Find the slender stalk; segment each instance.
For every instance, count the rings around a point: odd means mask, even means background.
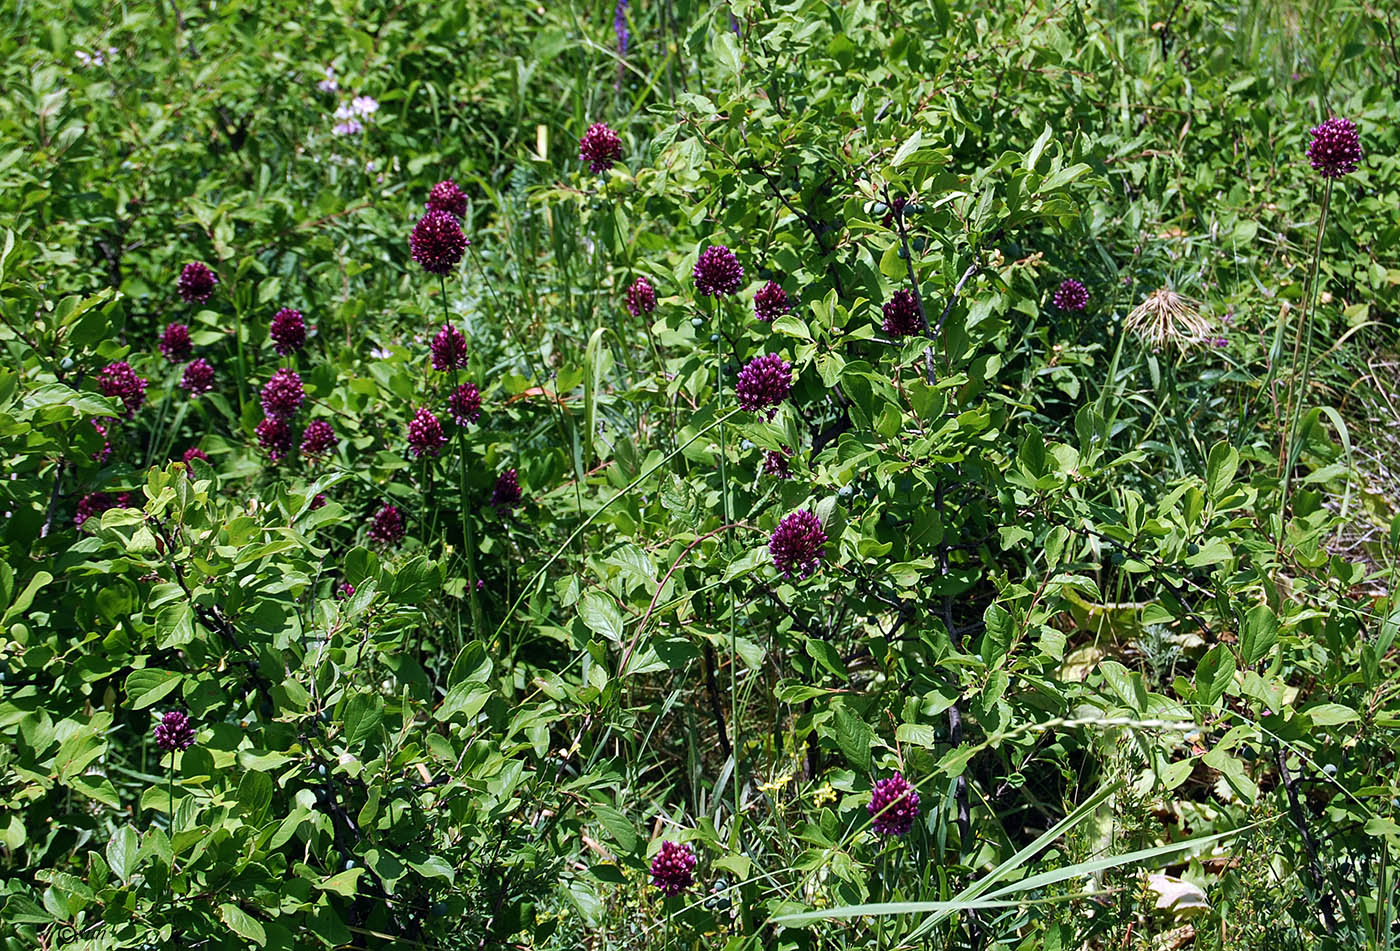
[[[480,636],[483,631],[482,616],[478,597],[475,558],[475,536],[474,525],[468,504],[466,444],[464,438],[465,424],[456,424],[455,440],[457,447],[458,464],[459,514],[463,531],[464,557],[467,569],[469,606],[472,622],[472,633],[474,638]],[[439,276],[445,325],[451,325],[444,274]],[[459,371],[454,365],[453,374],[453,392],[459,385]]]

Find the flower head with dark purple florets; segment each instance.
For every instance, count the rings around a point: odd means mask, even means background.
[[[1311,166],[1327,179],[1336,179],[1357,169],[1362,159],[1362,155],[1357,127],[1348,119],[1332,116],[1311,130],[1312,137],[1307,153]]]
[[[314,419],[308,423],[303,432],[300,444],[300,450],[303,455],[311,457],[317,457],[327,454],[335,448],[336,438],[333,428],[329,423],[321,419]]]
[[[451,324],[444,324],[431,341],[430,347],[433,369],[440,372],[450,372],[467,367],[467,345],[463,334]]]
[[[501,513],[505,513],[519,506],[522,500],[522,493],[518,478],[517,470],[513,468],[504,471],[500,474],[493,490],[490,503]]]
[[[294,445],[295,437],[293,429],[286,418],[268,415],[259,423],[255,430],[259,445],[268,455],[271,461],[276,462],[289,453]]]
[[[291,308],[282,308],[275,313],[270,323],[269,334],[274,343],[278,355],[287,356],[304,348],[306,340],[306,326],[301,312]]]
[[[206,464],[212,465],[210,457],[200,448],[196,446],[192,446],[183,453],[182,459],[186,466],[190,466],[194,460],[198,459]]]
[[[744,410],[765,415],[771,421],[777,413],[776,407],[792,392],[791,366],[777,354],[770,353],[755,358],[739,371],[734,389],[740,406]]]
[[[440,421],[427,407],[420,407],[410,421],[407,428],[407,439],[412,456],[420,457],[425,454],[437,456],[446,441]]]
[[[618,161],[622,159],[622,144],[619,135],[605,123],[596,123],[591,125],[579,141],[579,157],[589,163],[590,171],[595,174],[606,172]]]
[[[909,289],[899,289],[883,306],[882,331],[894,338],[899,338],[920,333],[924,330],[925,322],[920,312],[918,300]]]
[[[182,323],[172,322],[166,326],[157,347],[169,362],[176,363],[183,362],[189,359],[192,354],[192,343],[188,326]]]
[[[698,295],[716,297],[733,294],[740,289],[744,272],[735,255],[728,247],[721,245],[710,245],[700,254],[693,269],[694,285]]]
[[[90,518],[100,515],[109,509],[114,508],[126,507],[130,501],[130,496],[127,492],[113,496],[103,492],[95,492],[86,495],[78,502],[74,522],[79,528]]]
[[[287,368],[279,368],[261,390],[261,404],[266,414],[270,417],[289,418],[295,415],[305,401],[305,393],[301,377],[294,371]]]
[[[903,836],[910,830],[919,813],[919,795],[902,775],[897,772],[891,776],[875,783],[867,809],[872,818],[872,825],[877,834],[888,836]]]
[[[1087,305],[1089,298],[1087,289],[1080,281],[1071,278],[1062,281],[1055,291],[1052,297],[1052,303],[1057,309],[1067,312],[1076,312],[1083,311]]]
[[[411,232],[409,242],[412,259],[430,273],[438,275],[448,275],[462,259],[470,242],[462,232],[458,219],[444,211],[429,210],[418,221]]]
[[[203,303],[211,297],[218,280],[213,271],[201,262],[190,262],[185,265],[177,281],[177,291],[185,301]]]
[[[426,210],[444,212],[459,220],[465,217],[467,206],[467,197],[455,181],[449,178],[438,183],[431,189],[425,205]]]
[[[763,474],[783,479],[789,479],[793,477],[790,468],[792,453],[787,447],[782,447],[778,450],[767,451],[764,457]]]
[[[802,509],[785,516],[770,537],[769,550],[775,567],[788,579],[795,575],[800,579],[808,577],[816,570],[825,556],[825,545],[827,538],[819,518],[810,510]]]
[[[754,295],[754,313],[758,320],[765,323],[771,323],[778,317],[788,313],[791,309],[791,303],[786,293],[780,285],[773,281],[769,281]]]
[[[399,543],[405,536],[404,520],[400,511],[396,506],[386,504],[375,513],[367,534],[374,543],[387,546]]]
[[[690,889],[694,884],[694,871],[697,860],[692,846],[688,843],[680,844],[664,840],[659,850],[653,858],[650,867],[652,884],[668,896],[676,896]]]
[[[155,725],[153,734],[157,747],[166,752],[185,751],[195,743],[195,732],[187,715],[178,711],[172,711],[165,714]]]
[[[336,588],[336,597],[339,601],[348,599],[354,595],[355,589],[353,585],[347,582],[343,582]]]
[[[193,395],[198,395],[211,391],[214,383],[214,369],[203,357],[189,363],[184,370],[179,386]]]
[[[629,312],[632,316],[636,317],[652,313],[656,307],[656,295],[654,289],[645,276],[638,276],[628,288],[626,294],[626,305]]]
[[[482,402],[480,392],[474,383],[468,382],[457,386],[449,396],[448,403],[449,412],[454,422],[461,427],[478,420],[481,412]]]
[[[144,378],[137,376],[127,362],[119,361],[108,365],[98,374],[98,385],[104,395],[121,401],[126,409],[127,418],[132,418],[143,403],[148,381]]]

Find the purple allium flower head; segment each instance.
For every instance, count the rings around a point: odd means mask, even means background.
[[[770,353],[753,358],[737,375],[735,391],[740,407],[745,410],[766,415],[767,419],[772,420],[777,412],[776,407],[792,392],[791,366],[777,354]]]
[[[451,417],[457,425],[464,426],[479,419],[482,403],[480,392],[474,383],[468,382],[457,386],[449,396],[448,407]]]
[[[201,262],[188,262],[182,270],[177,281],[177,291],[185,301],[203,303],[211,297],[218,280],[213,271]]]
[[[500,474],[493,490],[491,498],[491,505],[499,512],[504,513],[521,505],[522,493],[519,483],[517,470],[513,468],[504,471]]]
[[[754,295],[754,313],[758,320],[765,323],[771,323],[778,317],[788,313],[791,309],[791,303],[786,293],[780,285],[773,281],[769,281]]]
[[[596,174],[608,171],[613,165],[622,158],[622,144],[619,135],[606,124],[601,122],[591,125],[579,141],[579,153],[580,159],[588,162],[591,172]]]
[[[639,316],[652,313],[656,308],[656,297],[654,289],[645,276],[638,276],[628,288],[626,294],[626,303],[629,313],[633,316]]]
[[[172,711],[165,714],[156,724],[153,731],[154,740],[159,748],[166,752],[185,751],[195,743],[195,732],[187,715],[178,711]]]
[[[407,439],[411,453],[417,458],[425,454],[438,456],[442,445],[446,443],[440,420],[427,407],[420,407],[410,421],[407,428]]]
[[[437,183],[431,190],[425,206],[428,210],[447,213],[460,220],[464,218],[467,208],[467,198],[465,194],[452,178]]]
[[[255,432],[260,446],[274,463],[291,451],[295,438],[293,429],[287,419],[279,416],[268,415],[257,425]]]
[[[130,496],[127,492],[113,496],[103,492],[94,492],[86,495],[78,501],[74,522],[80,528],[90,517],[99,516],[108,509],[126,507],[130,501]]]
[[[815,571],[824,557],[827,538],[819,518],[811,510],[801,509],[784,517],[770,537],[769,550],[775,566],[785,577],[805,578]]]
[[[694,871],[697,859],[693,849],[689,843],[679,844],[669,841],[663,841],[660,849],[653,858],[650,867],[652,884],[668,896],[676,896],[690,889],[694,884]]]
[[[772,450],[765,453],[762,473],[782,479],[790,479],[792,475],[790,468],[792,453],[787,447],[782,447],[778,450]]]
[[[1083,311],[1087,305],[1089,298],[1087,289],[1080,281],[1071,278],[1062,281],[1053,294],[1052,303],[1059,310],[1069,312]]]
[[[94,454],[93,458],[102,464],[106,463],[112,454],[112,446],[109,439],[109,427],[118,422],[114,419],[109,417],[101,419],[93,418],[91,422],[94,428],[103,438],[103,447]]]
[[[182,460],[188,467],[196,459],[200,460],[207,464],[212,464],[210,457],[200,448],[196,446],[191,446],[183,453]]]
[[[291,308],[282,308],[275,313],[270,323],[269,334],[275,345],[276,353],[286,356],[302,349],[306,341],[306,326],[301,312]]]
[[[387,546],[399,543],[405,537],[405,529],[402,514],[396,506],[386,504],[376,512],[372,520],[368,533],[369,538],[375,543]]]
[[[355,589],[353,585],[347,582],[344,582],[336,588],[336,597],[339,601],[348,599],[354,595]]]
[[[332,426],[323,419],[314,419],[309,422],[303,432],[300,444],[300,451],[304,456],[317,457],[323,455],[333,450],[336,444],[336,437]]]
[[[308,510],[313,511],[318,509],[326,505],[328,501],[327,496],[323,493],[317,493],[313,498],[308,506]]]
[[[199,358],[190,362],[185,368],[179,385],[193,396],[208,392],[213,389],[214,371],[211,365],[203,358]]]
[[[1306,154],[1312,166],[1326,179],[1336,179],[1357,169],[1362,158],[1357,127],[1348,119],[1333,116],[1311,130],[1312,138]]]
[[[744,272],[735,255],[729,248],[723,245],[710,245],[699,256],[693,270],[694,284],[698,295],[716,297],[736,293],[740,288]]]
[[[873,820],[872,824],[876,833],[887,836],[902,836],[910,830],[919,813],[919,795],[900,773],[896,772],[891,776],[875,783],[867,809]]]
[[[416,223],[410,235],[409,243],[412,258],[431,274],[448,275],[462,259],[469,243],[456,218],[445,211],[428,210]]]
[[[101,391],[106,396],[120,400],[126,409],[127,419],[132,418],[143,403],[148,381],[144,378],[137,376],[127,362],[119,361],[108,365],[98,374],[98,384]]]
[[[918,301],[914,294],[909,289],[900,289],[895,292],[890,300],[883,305],[882,331],[894,338],[899,338],[920,333],[924,330],[925,322],[920,313]]]
[[[467,344],[463,335],[455,326],[445,323],[430,343],[433,370],[441,372],[450,372],[467,367]]]
[[[294,371],[287,368],[279,368],[261,390],[261,404],[268,417],[289,418],[296,414],[304,402],[305,394],[301,377]]]
[[[192,353],[192,344],[188,326],[182,323],[172,322],[165,327],[158,348],[168,361],[175,363],[183,362],[189,359]]]

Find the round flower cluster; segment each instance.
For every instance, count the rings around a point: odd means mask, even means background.
[[[736,293],[740,288],[744,272],[735,255],[728,247],[721,245],[710,245],[701,253],[693,269],[694,286],[699,295],[716,297]]]
[[[411,453],[417,458],[425,454],[438,456],[442,445],[446,443],[440,420],[426,407],[420,407],[408,425],[407,439]]]
[[[775,567],[788,579],[795,574],[798,578],[806,578],[816,570],[824,557],[827,538],[819,518],[810,510],[802,509],[785,516],[770,536],[769,551]]]
[[[738,374],[735,389],[739,404],[742,409],[757,413],[766,412],[767,419],[772,420],[776,414],[776,407],[790,394],[792,386],[790,365],[777,354],[770,353],[753,358]]]
[[[122,401],[128,418],[132,418],[143,403],[148,381],[144,378],[137,376],[128,363],[122,360],[108,365],[98,374],[98,385],[104,395]]]
[[[448,372],[467,367],[467,346],[464,336],[452,324],[444,324],[440,331],[435,335],[430,344],[433,369],[440,372]]]
[[[504,471],[500,474],[492,492],[491,503],[498,511],[503,513],[518,507],[522,500],[522,494],[518,479],[517,469],[512,468]]]
[[[786,293],[780,285],[773,281],[769,281],[754,295],[754,311],[757,318],[760,322],[770,323],[791,310],[791,304]]]
[[[200,460],[207,464],[212,464],[210,457],[203,450],[196,446],[187,449],[184,453],[182,457],[183,462],[188,466],[196,459]]]
[[[386,504],[374,514],[367,536],[374,542],[385,546],[396,544],[404,538],[405,534],[404,520],[400,511],[396,506]]]
[[[203,358],[199,358],[190,362],[185,368],[179,386],[193,395],[198,395],[213,390],[214,374],[213,367]]]
[[[1357,169],[1362,158],[1357,127],[1348,119],[1332,116],[1311,130],[1312,137],[1307,153],[1311,166],[1327,179],[1336,179]]]
[[[596,123],[591,125],[579,141],[579,157],[589,163],[590,171],[596,174],[608,171],[613,165],[622,158],[622,144],[619,135],[605,123]]]
[[[156,724],[153,731],[154,740],[159,748],[166,752],[184,751],[191,747],[195,741],[195,733],[188,716],[178,711],[172,711],[165,714]]]
[[[301,312],[291,308],[282,308],[275,313],[270,324],[269,333],[275,345],[276,353],[286,357],[303,348],[306,341],[306,326]]]
[[[177,280],[177,291],[185,301],[203,303],[211,297],[218,280],[213,271],[201,262],[190,262],[185,265]]]
[[[480,392],[474,383],[468,382],[457,386],[449,396],[448,403],[449,412],[454,422],[460,426],[464,426],[479,419],[482,403]]]
[[[919,795],[902,775],[897,772],[891,776],[875,783],[867,809],[872,818],[872,824],[875,832],[881,835],[902,836],[910,830],[919,813]]]
[[[313,457],[324,455],[334,449],[336,442],[334,430],[329,423],[321,419],[316,419],[309,422],[303,432],[300,444],[300,450],[303,455]]]
[[[445,211],[429,210],[416,223],[410,235],[409,244],[412,259],[430,273],[438,275],[447,275],[462,260],[469,243],[455,217]]]
[[[114,496],[101,492],[95,492],[86,495],[78,501],[74,522],[80,528],[89,518],[100,515],[109,509],[125,507],[130,503],[130,494],[124,493]]]
[[[1052,302],[1057,309],[1068,312],[1084,311],[1089,299],[1087,288],[1079,281],[1073,278],[1062,281],[1053,294]]]
[[[291,451],[295,440],[294,432],[287,419],[279,416],[268,415],[257,424],[255,431],[259,445],[274,463]]]
[[[467,198],[465,194],[455,182],[450,178],[436,184],[430,191],[429,196],[425,204],[426,210],[442,212],[448,214],[458,219],[462,219],[465,215],[467,207]]]
[[[628,311],[634,317],[652,313],[656,307],[656,297],[654,289],[645,276],[638,276],[628,288],[626,294]]]
[[[790,469],[791,451],[784,446],[779,450],[767,451],[764,457],[763,470],[764,474],[783,479],[790,479],[792,475]]]
[[[883,317],[882,328],[884,332],[894,338],[899,338],[920,333],[924,330],[925,322],[920,312],[918,300],[909,289],[899,289],[883,306]]]
[[[161,339],[158,344],[158,348],[170,363],[184,362],[189,359],[192,354],[192,343],[188,326],[182,323],[172,322],[165,327]]]
[[[294,371],[287,368],[279,368],[261,390],[261,404],[267,416],[286,419],[292,417],[299,410],[305,399],[305,394],[301,377]]]
[[[668,896],[676,896],[690,889],[694,884],[694,871],[697,860],[692,846],[688,843],[680,844],[664,840],[659,851],[653,858],[650,867],[652,884]]]

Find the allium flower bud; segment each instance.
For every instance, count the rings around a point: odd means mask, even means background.
[[[308,423],[303,432],[300,444],[300,450],[303,455],[316,458],[333,450],[336,444],[336,437],[332,426],[323,419],[314,419]]]
[[[608,171],[613,165],[622,158],[622,144],[619,135],[605,123],[596,123],[591,125],[579,141],[579,157],[589,163],[590,171],[596,174]]]
[[[296,413],[304,402],[305,394],[301,377],[294,371],[287,368],[279,368],[264,386],[261,393],[261,404],[268,417],[290,418]]]
[[[909,289],[899,289],[883,306],[882,330],[893,338],[898,338],[921,333],[925,328],[925,321],[920,313],[918,301],[914,294]]]
[[[469,243],[456,218],[447,212],[430,210],[421,217],[412,230],[409,241],[412,258],[431,274],[448,275],[462,259]]]
[[[125,507],[130,503],[130,496],[127,492],[113,496],[103,492],[95,492],[86,495],[78,502],[74,522],[79,528],[90,518],[100,515],[109,509]]]
[[[177,290],[180,296],[188,302],[204,303],[211,297],[218,278],[211,269],[201,262],[190,262],[185,265],[177,281]]]
[[[767,419],[772,420],[777,412],[776,407],[790,394],[792,386],[790,365],[777,354],[770,353],[753,359],[739,371],[736,382],[735,391],[740,407],[745,410],[757,413],[765,413]]]
[[[259,423],[255,430],[259,445],[274,463],[290,452],[294,444],[294,431],[286,418],[268,415]]]
[[[1084,284],[1073,278],[1062,281],[1054,293],[1052,299],[1053,304],[1057,309],[1068,312],[1074,312],[1083,311],[1087,305],[1089,296]]]
[[[159,748],[166,752],[185,751],[195,743],[195,732],[188,717],[182,712],[172,711],[165,714],[156,724],[153,731],[154,740]]]
[[[676,896],[690,889],[694,884],[694,871],[697,859],[693,849],[689,843],[679,844],[669,841],[663,841],[660,849],[651,862],[650,869],[652,884],[668,896]]]
[[[427,210],[447,213],[460,220],[465,216],[467,205],[467,198],[465,194],[455,182],[450,178],[436,184],[431,190],[425,205]]]
[[[405,529],[402,514],[396,506],[390,505],[384,505],[374,516],[368,532],[369,538],[375,543],[386,546],[398,544],[405,537]]]
[[[656,297],[654,289],[645,276],[638,276],[628,288],[626,294],[628,312],[635,317],[652,313],[656,307]]]
[[[480,416],[482,401],[479,391],[475,384],[468,382],[456,387],[450,395],[448,401],[449,412],[454,422],[460,426],[465,426],[469,423],[476,422]]]
[[[172,322],[166,326],[157,347],[169,362],[176,363],[183,362],[189,359],[192,354],[192,343],[188,326],[182,323]]]
[[[179,386],[193,395],[199,395],[213,390],[214,371],[211,365],[202,357],[189,363],[185,368]]]
[[[786,293],[780,285],[773,281],[769,281],[754,295],[754,312],[758,320],[765,323],[771,323],[778,317],[790,312],[791,304]]]
[[[504,513],[517,507],[521,504],[522,498],[521,488],[519,484],[517,470],[513,468],[502,472],[499,476],[491,497],[491,503],[499,512]]]
[[[98,374],[98,384],[101,391],[106,396],[120,400],[126,408],[127,418],[132,418],[143,403],[148,381],[144,378],[138,377],[126,361],[119,361],[109,365]]]
[[[416,457],[428,454],[435,456],[439,454],[441,447],[446,441],[439,419],[426,407],[420,407],[408,425],[407,439],[411,453]]]
[[[902,836],[910,830],[919,813],[919,795],[901,774],[897,772],[891,776],[875,783],[867,809],[872,818],[872,825],[877,834],[888,836]]]
[[[433,369],[440,372],[450,372],[467,367],[467,346],[465,338],[457,328],[450,324],[444,324],[441,329],[434,337],[430,344]]]
[[[694,285],[699,295],[716,297],[736,293],[740,288],[744,272],[733,252],[724,245],[713,245],[707,247],[698,258],[693,270]]]
[[[825,545],[827,538],[819,518],[810,510],[802,509],[785,516],[770,537],[769,550],[775,567],[786,577],[806,578],[816,570],[825,556]]]
[[[185,451],[182,457],[183,462],[188,466],[196,459],[203,461],[204,463],[212,465],[211,459],[203,450],[196,446],[192,446]]]
[[[269,334],[275,345],[276,352],[284,357],[303,349],[306,341],[306,326],[301,312],[291,308],[282,308],[275,313],[270,323]]]
[[[1332,116],[1311,130],[1312,139],[1306,153],[1312,166],[1326,179],[1336,179],[1356,170],[1361,162],[1362,156],[1357,127],[1350,120]]]
[[[312,499],[308,506],[308,510],[313,511],[318,509],[326,505],[328,501],[327,496],[323,493],[317,493]]]
[[[791,450],[783,447],[778,450],[773,450],[766,452],[763,465],[763,471],[765,475],[774,476],[781,479],[790,479],[792,475],[790,470]]]

